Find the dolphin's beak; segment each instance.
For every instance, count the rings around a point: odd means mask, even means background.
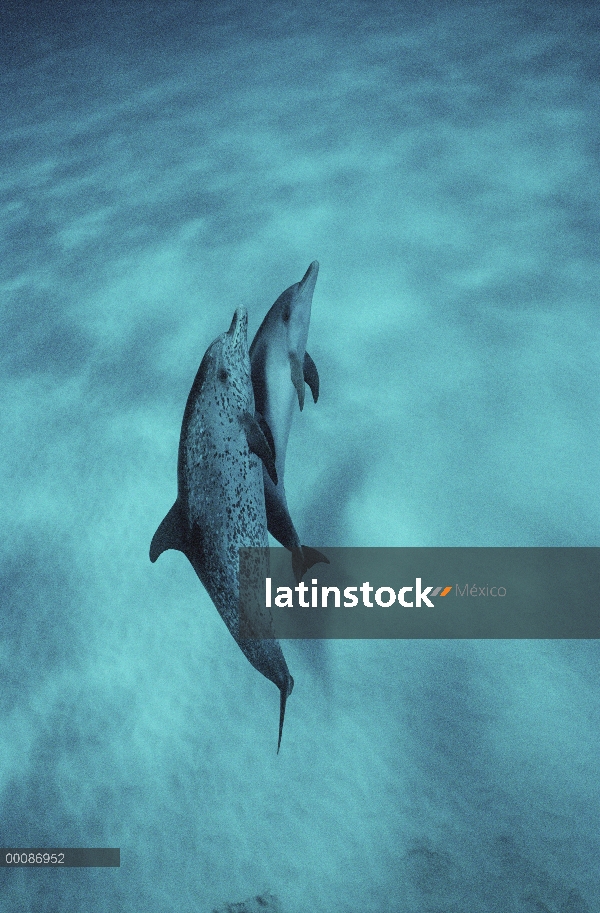
[[[311,300],[312,298],[318,274],[319,264],[316,260],[311,263],[306,272],[299,285],[299,290],[308,295]]]
[[[248,316],[246,308],[240,307],[235,311],[230,328],[226,334],[232,338],[232,343],[234,347],[238,347],[242,341],[247,347],[247,334]]]

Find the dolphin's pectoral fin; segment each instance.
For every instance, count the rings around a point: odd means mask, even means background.
[[[274,460],[276,459],[276,452],[275,445],[271,429],[265,418],[257,410],[255,413],[255,417],[267,441]]]
[[[298,584],[306,572],[314,565],[318,563],[325,563],[330,564],[329,559],[317,550],[306,546],[299,546],[301,547],[292,549],[292,568]]]
[[[244,412],[240,420],[245,432],[250,451],[256,454],[263,462],[271,479],[276,486],[278,483],[274,457],[266,437],[257,420],[249,412]]]
[[[312,394],[314,403],[317,402],[319,394],[319,375],[315,364],[308,352],[305,352],[304,358],[303,371],[304,380],[308,385]]]
[[[291,693],[295,682],[289,672],[287,681],[280,689],[280,710],[279,733],[277,753],[279,753],[282,735],[285,712],[287,698]]]
[[[303,411],[305,393],[304,388],[304,372],[303,367],[296,353],[294,352],[290,354],[291,377],[292,383],[297,392],[300,410]]]
[[[181,510],[177,501],[176,501],[159,526],[153,537],[150,547],[150,560],[154,563],[157,559],[165,550],[172,549],[179,550],[185,553],[187,546],[187,534]]]

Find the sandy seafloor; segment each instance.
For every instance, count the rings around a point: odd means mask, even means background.
[[[283,644],[296,685],[289,700],[281,753],[276,755],[278,692],[246,662],[183,555],[172,551],[150,565],[149,539],[175,497],[177,445],[185,400],[203,352],[241,304],[249,309],[251,337],[274,298],[320,260],[308,348],[320,370],[322,397],[294,420],[286,481],[292,515],[305,543],[318,546],[599,546],[599,23],[598,4],[539,2],[175,2],[4,3],[0,15],[1,398],[0,835],[1,846],[119,846],[121,869],[0,871],[1,913],[201,913],[268,892],[286,913],[593,913],[600,911],[600,694],[597,641],[344,641]]]

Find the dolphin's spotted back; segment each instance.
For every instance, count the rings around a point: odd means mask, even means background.
[[[275,462],[266,437],[254,415],[254,399],[247,342],[247,313],[241,308],[235,312],[230,329],[215,340],[204,355],[186,403],[181,431],[178,459],[178,491],[177,500],[155,533],[150,548],[150,558],[153,562],[168,548],[178,549],[187,556],[241,650],[255,668],[278,686],[281,695],[278,751],[282,732],[286,701],[294,683],[277,640],[240,640],[238,631],[239,573],[239,549],[246,546],[264,549],[264,576],[268,576],[268,541],[262,467],[276,480]]]

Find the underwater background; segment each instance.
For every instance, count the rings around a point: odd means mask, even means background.
[[[150,565],[149,541],[175,497],[177,448],[185,400],[203,353],[241,305],[249,309],[249,340],[278,295],[320,260],[308,345],[321,377],[320,402],[296,413],[287,458],[286,489],[301,541],[317,546],[600,546],[599,372],[600,10],[594,2],[213,2],[4,2],[0,12],[1,437],[0,450],[0,846],[121,847],[120,869],[0,870],[1,913],[204,913],[259,896],[252,909],[276,907],[286,913],[592,913],[600,909],[600,689],[597,641],[330,641],[282,643],[296,687],[288,702],[281,752],[276,754],[279,694],[243,657],[183,554],[170,551]]]

